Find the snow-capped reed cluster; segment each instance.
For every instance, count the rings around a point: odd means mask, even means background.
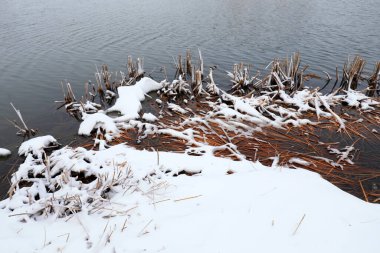
[[[280,59],[275,59],[267,66],[271,69],[264,74],[257,70],[252,76],[252,67],[242,63],[234,65],[232,72],[226,72],[232,83],[229,93],[235,96],[258,96],[275,92],[284,92],[292,97],[296,92],[304,89],[305,82],[315,78],[322,79],[318,75],[311,73],[306,73],[308,66],[301,66],[301,57],[299,53],[294,53],[290,58]],[[128,86],[133,84],[144,76],[143,60],[138,57],[136,64],[129,55],[127,66],[128,73],[120,72],[110,72],[107,65],[102,65],[101,70],[97,70],[95,74],[96,86],[90,81],[85,84],[85,94],[80,100],[76,99],[70,83],[62,86],[64,93],[64,101],[55,101],[64,106],[69,113],[80,120],[82,112],[89,113],[94,113],[102,107],[104,108],[113,104],[117,96],[117,87],[122,86]],[[204,75],[204,62],[200,50],[196,65],[190,51],[186,50],[185,64],[181,55],[174,61],[176,71],[174,80],[168,80],[165,67],[161,69],[165,72],[165,79],[163,83],[163,88],[159,91],[159,95],[173,101],[186,101],[202,97],[214,97],[224,94],[215,82],[213,75],[214,67],[210,67],[208,75]],[[350,90],[356,90],[367,83],[366,96],[374,96],[378,94],[380,67],[380,62],[376,64],[373,74],[363,75],[365,61],[357,55],[352,61],[348,59],[343,68],[339,87],[330,93],[335,94]],[[327,79],[325,88],[332,78],[326,71]],[[339,80],[338,68],[333,90]]]
[[[86,94],[79,102],[74,95],[71,85],[67,84],[63,103],[68,111],[82,121],[78,134],[94,137],[94,146],[105,152],[117,143],[125,143],[138,147],[182,152],[192,156],[218,156],[229,157],[235,160],[258,160],[262,162],[269,160],[274,164],[291,164],[295,167],[307,168],[328,176],[355,162],[355,144],[341,147],[323,143],[317,133],[317,129],[327,129],[335,133],[340,132],[343,136],[364,138],[358,127],[373,121],[375,126],[380,123],[378,114],[379,102],[356,90],[363,82],[368,81],[370,88],[365,90],[376,96],[379,79],[379,64],[368,78],[363,77],[363,62],[357,58],[345,67],[342,85],[331,94],[322,94],[319,89],[307,88],[304,83],[315,75],[306,72],[307,67],[301,66],[301,57],[297,52],[289,59],[272,61],[270,71],[262,76],[259,72],[251,76],[250,67],[243,64],[234,64],[233,71],[227,73],[231,80],[232,86],[229,92],[222,90],[215,82],[213,75],[215,69],[211,67],[207,76],[203,76],[204,66],[202,55],[199,51],[198,64],[194,64],[190,51],[186,51],[186,63],[178,56],[176,79],[158,82],[143,76],[144,72],[141,59],[134,65],[132,59],[128,57],[128,74],[120,73],[119,78],[104,65],[96,74],[97,87],[90,82],[86,84]],[[100,208],[114,190],[120,192],[131,179],[130,169],[125,161],[118,163],[110,160],[100,162],[96,160],[94,150],[79,149],[63,149],[56,151],[51,155],[28,156],[17,173],[13,174],[11,194],[15,200],[5,204],[6,208],[21,208],[26,202],[30,204],[25,213],[35,216],[51,213],[61,216],[82,210],[90,211]],[[291,151],[283,152],[272,145],[276,139],[293,144],[314,148],[315,152],[311,154]],[[143,108],[142,101],[147,97],[155,101],[149,108]],[[355,114],[347,114],[342,108],[353,111]],[[293,136],[293,129],[297,129],[299,136]],[[365,120],[360,121],[361,115],[365,115]],[[323,156],[325,150],[330,157]],[[323,166],[329,170],[318,170]],[[349,179],[341,179],[345,184]],[[373,128],[368,131],[380,131]]]
[[[44,137],[38,137],[25,142],[19,151],[20,155],[24,155],[26,160],[13,175],[11,181],[11,186],[9,192],[9,198],[1,202],[1,208],[5,208],[11,211],[17,210],[16,214],[21,216],[25,219],[30,218],[35,219],[41,216],[46,217],[52,215],[58,217],[65,217],[77,212],[86,211],[90,213],[99,211],[107,204],[114,191],[127,191],[126,187],[132,188],[133,184],[129,185],[132,173],[127,162],[117,162],[119,161],[108,162],[95,157],[94,152],[81,148],[73,149],[66,147],[56,151],[49,155],[45,154],[45,149],[55,145],[56,141],[52,136],[46,136]]]
[[[109,71],[108,65],[104,64],[102,65],[100,71],[97,67],[95,74],[96,85],[90,80],[84,84],[85,94],[79,99],[77,99],[70,83],[69,82],[61,83],[62,87],[64,100],[55,102],[59,104],[58,108],[65,107],[68,113],[79,120],[81,119],[83,113],[94,113],[101,108],[114,103],[117,96],[116,92],[119,86],[128,86],[134,84],[136,81],[141,79],[144,75],[143,59],[138,57],[135,63],[132,57],[128,55],[127,70],[127,74],[122,71],[114,72]]]

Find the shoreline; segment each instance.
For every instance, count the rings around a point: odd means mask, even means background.
[[[240,160],[259,161],[269,166],[274,163],[289,167],[307,169],[318,173],[337,186],[365,200],[379,201],[376,180],[380,175],[369,161],[371,156],[369,147],[377,144],[379,129],[377,131],[378,109],[378,102],[365,96],[359,92],[352,92],[363,81],[362,72],[366,62],[358,56],[346,63],[343,68],[344,75],[340,77],[337,67],[334,87],[338,87],[328,95],[319,94],[319,89],[303,88],[305,82],[323,78],[313,73],[305,73],[308,66],[301,67],[301,58],[299,52],[284,60],[276,59],[271,63],[273,69],[261,77],[259,73],[251,76],[252,69],[242,63],[233,65],[233,72],[226,72],[232,83],[231,96],[219,89],[213,78],[213,68],[210,68],[208,76],[203,76],[204,69],[201,51],[197,64],[192,63],[192,54],[188,49],[185,57],[178,56],[176,66],[176,80],[169,82],[165,80],[151,88],[138,88],[134,83],[144,77],[144,61],[138,57],[135,63],[132,57],[128,57],[127,73],[120,72],[121,81],[104,65],[95,72],[96,84],[89,83],[85,84],[85,94],[80,101],[77,101],[70,84],[66,84],[63,103],[58,108],[64,107],[71,116],[82,121],[77,134],[94,138],[94,144],[87,142],[85,147],[91,149],[103,149],[118,143],[129,142],[129,145],[138,149],[150,149],[201,155],[198,151],[192,152],[203,144],[224,147],[212,154],[217,156]],[[180,132],[175,133],[169,128],[178,129],[177,122],[187,122],[188,126],[181,125],[183,133],[190,130],[207,137],[208,141],[196,139],[191,140]],[[380,63],[378,63],[373,74],[367,77],[368,86],[372,91],[365,92],[374,97],[380,73]],[[215,119],[206,124],[209,110],[218,110],[223,113],[214,113]],[[145,94],[153,90],[158,90],[158,95],[152,94],[148,102],[144,101]],[[324,72],[326,80],[323,90],[332,79],[328,73]],[[190,122],[199,120],[204,126],[200,128]],[[253,103],[254,110],[246,108],[245,102]],[[236,125],[234,129],[228,129],[229,121]],[[235,110],[223,114],[225,110],[229,111],[232,103]],[[353,146],[359,145],[363,148],[363,152]],[[28,134],[23,128],[18,126],[21,132]],[[242,129],[253,135],[242,134]],[[283,124],[279,119],[285,113]],[[371,136],[374,140],[370,141],[364,136]],[[334,99],[346,104],[339,105]],[[158,130],[166,125],[168,129]],[[3,179],[9,178],[10,171]],[[333,132],[341,133],[338,137]],[[344,95],[336,95],[338,91]],[[250,102],[249,97],[255,98]],[[236,117],[231,121],[230,116]],[[193,151],[188,149],[194,147]]]
[[[339,91],[326,94],[304,87],[304,68],[299,67],[297,55],[283,62],[274,60],[269,76],[251,77],[244,65],[236,65],[230,74],[234,86],[230,93],[220,90],[213,80],[211,68],[207,79],[203,71],[202,58],[199,52],[201,64],[193,68],[183,67],[180,59],[177,66],[179,74],[177,80],[157,82],[143,75],[142,61],[129,61],[130,72],[117,83],[111,80],[111,74],[106,66],[97,72],[97,86],[88,84],[84,101],[78,101],[68,84],[62,105],[73,117],[82,119],[77,134],[93,137],[93,143],[77,148],[66,146],[50,153],[45,149],[58,145],[53,136],[36,137],[23,143],[18,152],[26,158],[12,177],[10,197],[0,202],[0,214],[6,221],[11,241],[21,236],[25,245],[0,244],[6,251],[14,247],[25,253],[29,246],[36,250],[95,251],[110,251],[137,250],[174,252],[185,243],[188,251],[204,251],[217,247],[217,239],[204,243],[204,236],[215,233],[216,238],[225,238],[219,246],[220,250],[229,252],[239,244],[241,250],[262,250],[267,246],[273,250],[280,249],[267,243],[274,240],[280,241],[281,248],[301,252],[307,249],[316,252],[344,248],[346,252],[356,252],[359,246],[374,251],[375,232],[380,226],[379,205],[366,202],[379,202],[378,189],[369,190],[367,184],[380,177],[378,172],[367,174],[356,165],[358,144],[365,142],[368,134],[375,136],[380,118],[380,102],[351,87],[353,76],[357,84],[362,81],[355,75],[347,77],[348,83],[343,82]],[[45,238],[42,247],[31,231],[45,227]],[[322,235],[326,243],[309,249],[316,237]],[[343,187],[352,188],[364,201],[342,191]],[[247,236],[253,234],[263,239],[250,244]],[[175,239],[170,241],[162,240],[162,236]],[[101,98],[103,104],[95,102],[95,98]],[[46,235],[46,225],[52,234]],[[157,97],[148,94],[157,91]],[[192,65],[187,56],[187,66]],[[122,240],[126,235],[129,243]],[[336,236],[344,233],[348,236]]]

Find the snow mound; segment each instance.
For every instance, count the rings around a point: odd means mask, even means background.
[[[10,155],[11,155],[11,151],[7,149],[3,148],[0,148],[0,157],[6,157]]]
[[[22,143],[20,147],[19,148],[18,153],[21,157],[22,155],[26,156],[30,153],[37,156],[42,156],[42,153],[44,149],[49,147],[53,145],[58,145],[57,141],[54,137],[50,135],[45,135],[47,136],[42,136],[33,138]]]
[[[158,118],[154,115],[151,113],[144,113],[142,117],[142,119],[143,119],[149,122],[153,122],[158,120]]]
[[[83,122],[81,122],[78,132],[79,136],[80,135],[90,136],[92,131],[96,129],[102,128],[106,133],[110,133],[117,134],[119,131],[113,119],[102,112],[96,112],[98,113],[90,114],[83,114]]]
[[[0,246],[0,252],[53,252],[64,248],[66,252],[257,252],[364,252],[376,252],[377,231],[380,227],[380,206],[367,203],[344,192],[323,179],[318,174],[300,169],[289,169],[277,166],[267,167],[257,162],[237,161],[209,156],[193,156],[163,152],[139,151],[124,145],[118,145],[102,151],[88,151],[82,148],[65,148],[55,151],[50,157],[50,169],[40,170],[38,176],[28,179],[33,185],[15,189],[12,197],[0,202],[0,216],[4,229],[0,230],[0,238],[7,238]]]
[[[148,77],[144,77],[134,85],[128,86],[124,86],[118,87],[118,91],[119,97],[115,103],[112,107],[108,109],[108,112],[116,111],[120,112],[123,116],[117,118],[117,121],[128,121],[132,119],[136,119],[139,118],[139,112],[142,108],[141,103],[144,99],[146,94],[152,91],[158,90],[158,89],[162,88],[163,84],[155,81]]]

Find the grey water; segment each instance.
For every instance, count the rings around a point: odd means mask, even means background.
[[[359,54],[365,58],[370,69],[376,61],[380,60],[380,0],[359,1],[355,0],[156,0],[58,0],[51,1],[41,0],[1,0],[0,13],[0,147],[9,148],[16,155],[18,146],[22,140],[15,135],[16,129],[7,121],[16,119],[16,115],[9,104],[11,101],[21,111],[25,121],[29,127],[38,129],[40,134],[51,134],[66,144],[76,136],[78,122],[71,118],[62,110],[57,110],[54,101],[62,99],[61,80],[70,81],[78,95],[83,92],[84,83],[89,79],[94,80],[95,67],[107,62],[111,70],[124,70],[128,55],[143,57],[146,71],[154,73],[160,79],[159,69],[163,66],[171,68],[173,64],[172,58],[189,48],[195,53],[200,47],[207,66],[219,66],[216,75],[222,76],[225,70],[230,70],[234,63],[243,62],[254,65],[258,69],[264,68],[273,58],[288,56],[297,50],[301,53],[304,64],[310,65],[313,71],[327,71],[334,75],[336,65],[342,66],[347,57]],[[0,175],[10,166],[10,159],[0,162]],[[228,79],[225,79],[224,87],[227,88]]]

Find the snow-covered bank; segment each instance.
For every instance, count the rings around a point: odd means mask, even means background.
[[[20,147],[19,154],[27,157],[13,175],[10,197],[0,202],[0,218],[4,225],[0,232],[0,252],[256,252],[377,252],[377,232],[380,228],[380,205],[370,204],[344,192],[323,179],[320,175],[301,169],[290,169],[278,165],[279,157],[272,157],[273,166],[265,166],[258,162],[250,162],[239,150],[237,137],[247,142],[267,126],[285,130],[288,126],[317,125],[322,117],[335,122],[334,130],[348,130],[354,120],[347,115],[343,119],[333,112],[333,107],[346,103],[362,111],[375,110],[379,103],[351,89],[342,95],[325,95],[306,89],[294,92],[291,96],[280,90],[254,97],[238,97],[224,93],[217,100],[204,102],[205,106],[198,111],[167,101],[160,103],[159,115],[141,111],[141,103],[147,92],[160,89],[163,85],[148,78],[144,78],[134,86],[118,87],[119,97],[110,111],[120,112],[121,116],[114,118],[95,108],[89,112],[81,110],[83,120],[78,134],[90,135],[96,130],[95,144],[99,144],[99,150],[65,147],[46,155],[44,150],[57,141],[51,136],[37,137],[26,142]],[[179,141],[184,149],[177,153],[156,151],[152,146],[150,150],[137,150],[125,143],[111,146],[111,142],[130,129],[136,133],[135,137],[139,140],[153,136],[167,135]],[[294,166],[318,166],[293,155],[289,161]],[[347,154],[338,153],[337,167],[343,168],[340,163],[351,157],[347,148]],[[225,157],[232,157],[239,161],[215,156],[217,151],[225,151]],[[222,132],[217,142],[208,137],[218,135],[217,131]],[[165,116],[170,117],[165,121],[160,121]],[[311,122],[310,114],[316,115]],[[257,151],[260,147],[252,145]]]
[[[109,198],[101,198],[100,194],[92,203],[81,197],[92,193],[77,185],[68,182],[65,187],[70,187],[72,196],[65,196],[69,199],[75,196],[82,201],[82,211],[59,219],[53,212],[29,218],[32,207],[38,204],[42,209],[60,197],[59,189],[56,195],[47,193],[28,208],[13,206],[14,212],[9,211],[9,206],[21,195],[15,195],[13,200],[7,200],[1,204],[7,207],[0,210],[0,216],[4,226],[0,233],[0,252],[197,252],[364,252],[377,252],[377,232],[380,227],[380,206],[362,201],[342,191],[324,180],[317,174],[300,169],[295,170],[278,167],[267,167],[260,164],[243,161],[236,162],[222,158],[203,156],[199,157],[173,153],[140,151],[123,145],[118,145],[103,151],[68,150],[55,152],[55,160],[60,159],[75,170],[81,169],[83,159],[90,162],[88,171],[93,171],[97,168],[99,174],[110,177],[117,171],[126,177],[125,184],[115,185],[108,193]],[[190,172],[201,172],[192,176],[185,175],[173,176],[184,170]],[[74,151],[73,161],[68,161],[66,155]]]

